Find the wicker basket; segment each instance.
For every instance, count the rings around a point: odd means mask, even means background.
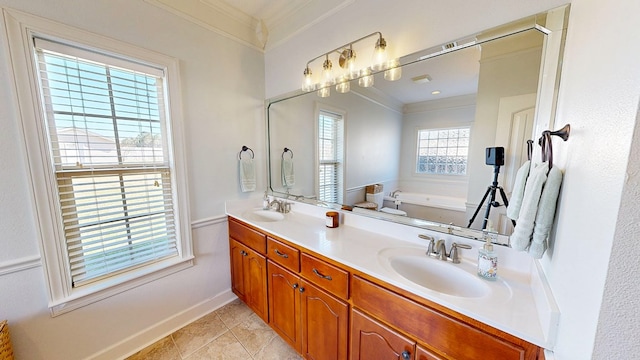
[[[6,320],[1,322],[0,323],[0,360],[14,360],[12,345],[11,344],[8,325]]]

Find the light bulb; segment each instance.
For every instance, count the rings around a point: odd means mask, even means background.
[[[344,75],[338,79],[336,86],[336,91],[340,93],[346,93],[350,91],[350,82],[347,77]]]
[[[373,71],[379,71],[384,70],[387,60],[386,45],[386,41],[381,36],[376,43],[372,59],[372,65],[371,67]]]
[[[354,79],[358,77],[359,73],[356,67],[356,54],[351,47],[342,51],[339,60],[339,64],[341,68],[345,69],[345,73],[349,80]]]
[[[358,81],[359,86],[364,87],[369,87],[373,86],[374,82],[374,78],[371,74],[371,69],[369,68],[365,68],[361,70],[360,75],[361,76]]]
[[[321,88],[317,91],[317,95],[320,97],[325,98],[330,96],[330,88],[328,85],[327,87],[323,87]]]
[[[302,91],[308,92],[313,91],[315,86],[314,86],[312,78],[312,73],[309,67],[307,66],[303,72],[304,78],[303,82],[302,87],[301,86]]]
[[[322,81],[322,86],[332,85],[335,84],[335,80],[333,76],[332,65],[331,61],[329,60],[327,55],[327,57],[323,64]]]
[[[393,59],[388,62],[387,66],[387,70],[385,70],[384,75],[384,79],[390,81],[394,81],[400,79],[402,74],[402,69],[399,65],[399,60],[397,59]]]

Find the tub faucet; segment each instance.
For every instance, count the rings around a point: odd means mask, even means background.
[[[396,190],[391,193],[391,197],[395,197],[394,198],[398,195],[397,194],[401,192],[398,188],[397,190]]]

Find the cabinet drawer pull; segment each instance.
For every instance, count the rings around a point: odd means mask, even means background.
[[[332,279],[332,277],[328,275],[323,275],[315,268],[312,269],[312,270],[314,274],[321,278],[331,281]]]
[[[405,350],[406,351],[403,351],[401,355],[403,360],[409,360],[411,358],[411,354],[410,352]]]
[[[304,287],[300,287],[299,290],[300,293],[302,293],[306,290],[305,289]]]
[[[248,256],[248,253],[243,250],[240,250],[240,254],[244,256]]]
[[[278,249],[274,249],[274,252],[279,256],[285,258],[285,259],[289,257],[288,254],[284,253],[281,253]]]
[[[299,288],[297,287],[300,286],[296,283],[295,282],[292,286],[293,289]]]

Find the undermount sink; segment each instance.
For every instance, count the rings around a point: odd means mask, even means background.
[[[280,221],[284,219],[284,214],[272,210],[255,209],[249,210],[244,213],[244,216],[250,220],[254,221],[263,222],[273,222]]]
[[[424,248],[401,247],[403,248],[390,248],[382,250],[379,254],[379,259],[384,266],[409,281],[419,286],[447,295],[468,298],[479,298],[490,294],[491,289],[486,282],[475,274],[475,267],[471,264],[463,262],[459,264],[454,264],[426,256]]]

